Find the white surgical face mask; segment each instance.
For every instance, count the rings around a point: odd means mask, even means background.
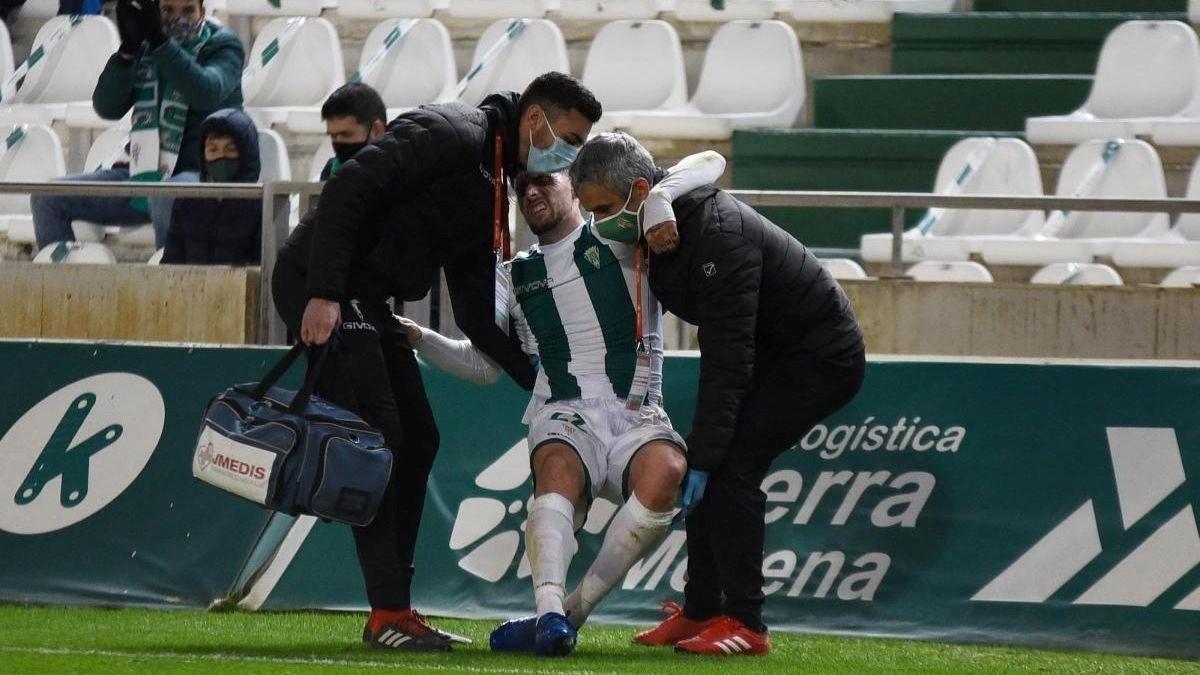
[[[557,136],[550,125],[547,117],[543,114],[543,120],[554,139],[549,148],[538,148],[533,144],[532,128],[529,133],[529,154],[526,168],[531,172],[542,173],[555,173],[570,168],[580,150]]]
[[[597,233],[603,238],[626,244],[633,244],[637,242],[640,234],[638,212],[627,209],[632,198],[633,186],[631,185],[629,193],[620,211],[608,217],[595,221]]]

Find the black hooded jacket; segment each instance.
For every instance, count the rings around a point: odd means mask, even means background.
[[[258,265],[261,256],[262,201],[258,199],[179,198],[175,201],[162,263],[213,265]],[[225,109],[213,113],[202,122],[200,129],[201,181],[207,180],[207,167],[203,160],[204,141],[209,135],[231,136],[239,149],[239,169],[233,182],[256,183],[260,174],[260,156],[257,130],[252,120],[240,109]]]
[[[494,320],[493,187],[494,134],[498,129],[502,137],[505,174],[512,178],[521,168],[518,159],[518,93],[502,92],[488,97],[477,109],[458,103],[426,105],[398,116],[390,124],[384,138],[363,148],[326,181],[313,218],[297,227],[280,252],[279,261],[305,272],[308,296],[331,300],[396,298],[415,301],[429,292],[434,275],[443,268],[457,325],[472,342],[505,369],[523,388],[532,389],[535,372],[515,339],[497,327]]]
[[[702,471],[718,468],[728,451],[745,397],[752,385],[755,365],[774,358],[805,358],[840,357],[863,348],[862,333],[845,293],[819,262],[800,242],[746,205],[717,188],[706,185],[673,201],[681,244],[674,253],[650,257],[650,286],[664,309],[697,326],[701,357],[699,389],[693,427],[687,439],[689,464]]]

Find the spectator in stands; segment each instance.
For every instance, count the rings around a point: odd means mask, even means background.
[[[261,257],[262,201],[241,199],[183,198],[176,199],[162,264],[257,265]],[[259,181],[260,159],[257,129],[248,115],[237,109],[225,109],[213,113],[200,126],[201,181],[217,183],[251,183]]]
[[[93,106],[100,117],[117,121],[135,107],[128,159],[108,169],[66,176],[61,180],[198,182],[201,157],[199,124],[214,110],[242,106],[241,79],[245,50],[234,33],[206,19],[202,0],[162,0],[161,11],[158,0],[119,0],[116,17],[122,44],[105,66],[93,94]],[[39,248],[56,241],[73,240],[72,220],[86,220],[104,225],[140,225],[153,221],[157,248],[165,246],[173,198],[156,199],[64,196],[33,196],[31,205]]]
[[[335,156],[327,162],[321,173],[320,180],[325,181],[367,144],[381,139],[386,131],[386,108],[378,92],[369,85],[359,82],[352,82],[341,86],[332,93],[322,105],[321,116],[326,128],[326,133],[331,141]]]
[[[678,239],[674,251],[649,255],[649,284],[664,309],[699,327],[700,361],[699,388],[693,426],[687,439],[689,470],[683,486],[682,507],[687,516],[688,570],[684,607],[655,628],[634,638],[643,645],[674,645],[678,651],[705,654],[761,654],[769,651],[768,631],[762,621],[765,496],[760,487],[774,459],[801,439],[816,424],[851,401],[861,386],[865,368],[863,336],[844,292],[806,248],[760,214],[715,187],[705,185],[674,200]],[[585,144],[569,173],[582,206],[598,220],[613,216],[635,228],[650,188],[664,175],[638,141],[621,132],[598,135]]]
[[[545,174],[567,168],[603,111],[597,99],[571,75],[549,72],[534,79],[524,93],[502,92],[487,97],[477,109],[457,102],[422,106],[393,119],[382,139],[358,151],[326,182],[309,236],[295,232],[279,254],[272,281],[275,302],[287,326],[308,345],[325,345],[337,329],[337,347],[327,355],[316,391],[322,396],[352,410],[383,432],[395,459],[391,484],[373,523],[353,530],[371,611],[362,638],[376,648],[429,651],[450,649],[452,637],[428,624],[411,606],[412,562],[429,476],[440,439],[413,352],[387,300],[416,300],[429,293],[435,274],[444,269],[456,321],[468,338],[526,389],[533,388],[534,369],[515,335],[505,334],[496,321],[496,236],[508,228],[506,188],[496,170],[511,178],[525,168]]]

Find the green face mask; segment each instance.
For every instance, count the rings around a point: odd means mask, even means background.
[[[594,223],[598,234],[603,238],[625,244],[635,244],[638,240],[640,235],[637,211],[629,211],[627,208],[632,198],[632,184],[630,192],[620,211]]]
[[[207,182],[214,182],[221,183],[234,182],[239,170],[239,159],[235,158],[221,158],[206,162],[206,170]]]

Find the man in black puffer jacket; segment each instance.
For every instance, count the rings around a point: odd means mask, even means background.
[[[849,403],[861,387],[865,368],[863,336],[843,290],[804,246],[751,208],[715,187],[705,186],[680,197],[672,204],[677,221],[678,241],[673,251],[650,255],[648,283],[664,309],[699,327],[700,381],[693,426],[686,439],[689,468],[682,495],[684,514],[694,507],[687,519],[688,571],[684,609],[635,639],[643,645],[674,645],[678,651],[706,654],[762,654],[770,650],[765,626],[762,622],[765,496],[760,487],[773,460],[827,416]],[[646,150],[627,134],[599,134],[584,146],[570,173],[582,206],[598,220],[623,211],[636,214],[653,184],[663,176]],[[647,236],[651,248],[660,251],[654,229]]]
[[[279,254],[272,282],[275,302],[286,325],[308,345],[325,345],[336,328],[337,336],[316,389],[321,396],[355,412],[383,433],[395,458],[391,483],[373,523],[353,530],[371,612],[362,638],[377,649],[441,650],[450,648],[451,637],[429,625],[411,606],[412,560],[429,476],[439,439],[414,355],[386,300],[417,300],[429,292],[435,273],[444,270],[457,325],[473,342],[526,389],[532,389],[535,371],[516,338],[508,335],[496,324],[494,224],[498,221],[507,233],[507,186],[493,181],[499,167],[507,179],[526,169],[545,173],[566,169],[601,114],[601,106],[587,89],[569,75],[549,72],[535,79],[522,95],[507,91],[491,95],[477,109],[457,102],[423,106],[394,118],[382,139],[369,144],[338,168],[325,184],[311,228],[298,228]]]
[[[222,265],[257,265],[261,257],[262,201],[245,199],[180,198],[175,201],[162,264]],[[201,182],[225,182],[250,183],[257,182],[260,174],[260,156],[257,130],[251,118],[239,109],[225,109],[213,113],[202,122],[200,129]]]

